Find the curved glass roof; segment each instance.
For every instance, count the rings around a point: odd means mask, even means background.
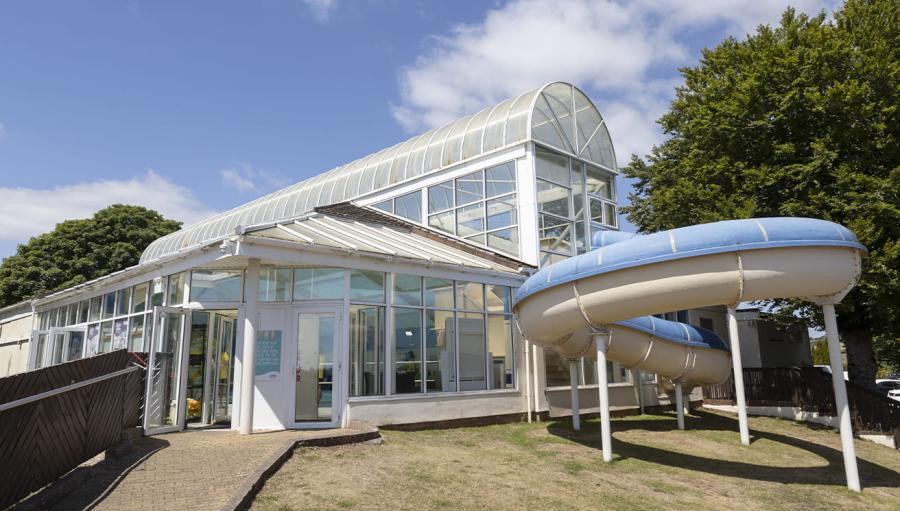
[[[531,140],[580,157],[612,171],[616,170],[615,156],[609,133],[598,110],[582,91],[568,83],[554,82],[392,146],[217,215],[158,239],[149,245],[141,257],[141,264],[222,239],[235,233],[237,228],[300,217],[318,207],[349,200],[420,177],[477,157]]]

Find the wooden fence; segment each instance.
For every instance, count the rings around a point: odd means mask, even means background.
[[[0,468],[0,510],[5,508],[55,480],[87,460],[120,442],[127,431],[140,425],[145,372],[124,349],[114,352],[0,379]]]
[[[817,368],[806,367],[802,368],[747,368],[743,369],[745,394],[748,406],[787,406],[827,416],[836,415],[831,375]],[[848,381],[846,384],[853,428],[856,433],[873,433],[895,435],[895,445],[900,445],[900,402],[892,400],[883,394]],[[730,379],[724,385],[703,388],[704,401],[712,403],[734,404],[734,379]]]

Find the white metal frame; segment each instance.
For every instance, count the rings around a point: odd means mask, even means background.
[[[292,390],[288,393],[293,404],[290,408],[289,427],[296,429],[325,429],[341,426],[345,411],[346,391],[344,365],[344,334],[347,312],[341,301],[323,302],[318,303],[294,304],[290,309],[289,317],[291,322],[291,328],[286,330],[291,333],[291,338],[284,341],[291,347],[286,352],[290,361],[290,386]],[[302,314],[333,314],[335,321],[332,361],[332,415],[330,421],[296,421],[296,383],[294,379],[296,372],[296,365],[299,347],[299,319]]]
[[[183,430],[185,425],[186,413],[186,384],[189,344],[187,338],[189,334],[191,317],[191,309],[182,307],[154,306],[152,317],[153,327],[150,341],[146,380],[145,399],[145,411],[143,419],[144,435],[152,435]],[[180,358],[175,366],[176,374],[176,400],[174,425],[150,427],[150,414],[146,412],[151,400],[152,376],[156,360],[157,344],[166,332],[166,327],[164,323],[170,319],[171,315],[182,315],[182,324],[179,339],[180,346],[178,351]]]

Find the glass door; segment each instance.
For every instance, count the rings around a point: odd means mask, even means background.
[[[229,421],[231,417],[234,370],[233,364],[235,333],[235,318],[222,315],[216,315],[217,320],[215,324],[216,350],[216,358],[212,377],[214,390],[213,397],[214,401],[213,410],[213,422]]]
[[[328,427],[338,424],[341,412],[339,402],[341,376],[340,371],[341,367],[338,358],[340,307],[325,309],[302,309],[296,314],[297,336],[297,354],[295,374],[295,422],[299,427]]]
[[[31,359],[31,370],[38,369],[47,366],[47,347],[48,341],[51,337],[50,330],[36,330],[32,333],[30,355]]]
[[[51,333],[50,337],[53,341],[52,359],[50,363],[55,364],[77,360],[84,358],[85,339],[85,327],[62,327],[60,328],[51,328]]]
[[[150,435],[183,429],[185,421],[185,405],[187,360],[185,346],[186,326],[190,321],[190,311],[181,308],[156,306],[153,310],[153,325],[150,343],[145,404],[144,425],[145,434]]]

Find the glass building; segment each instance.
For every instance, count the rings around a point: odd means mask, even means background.
[[[157,239],[143,253],[139,265],[37,300],[30,367],[37,368],[119,349],[135,351],[148,365],[145,424],[148,433],[176,430],[196,424],[251,421],[254,428],[276,429],[338,426],[354,419],[381,424],[521,415],[532,402],[536,410],[564,414],[569,396],[567,362],[554,353],[542,353],[517,335],[510,299],[516,287],[537,268],[589,250],[592,233],[617,227],[615,155],[607,126],[591,99],[570,83],[554,82]],[[624,390],[612,396],[619,406],[636,404],[629,371],[614,365],[609,375]],[[592,361],[581,360],[580,383],[588,389],[597,382]],[[655,384],[651,374],[642,390],[652,406]],[[581,406],[591,408],[587,391]],[[240,411],[252,407],[252,417]]]

